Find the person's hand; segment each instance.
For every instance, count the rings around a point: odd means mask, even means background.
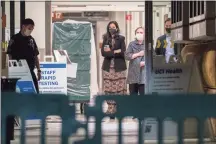
[[[41,79],[41,72],[37,72],[37,78],[39,82]]]
[[[117,49],[119,50],[114,50],[114,53],[121,53],[121,49]]]
[[[138,53],[140,57],[144,56],[144,50],[143,50]]]
[[[143,61],[140,62],[140,67],[144,67],[145,66],[145,62]]]
[[[105,48],[104,49],[105,52],[111,51],[111,49],[107,47]]]
[[[174,57],[173,56],[173,59],[176,63],[178,60],[178,58]]]
[[[136,53],[132,55],[131,59],[135,59],[135,58],[139,57],[139,53]]]
[[[134,54],[133,54],[131,58],[132,59],[134,59],[138,57],[138,53]]]

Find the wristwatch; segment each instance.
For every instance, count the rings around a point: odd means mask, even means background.
[[[39,68],[38,72],[41,73],[41,70]]]

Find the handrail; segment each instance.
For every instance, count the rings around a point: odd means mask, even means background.
[[[115,115],[119,120],[119,144],[122,144],[122,137],[121,124],[124,117],[130,116],[134,116],[141,120],[140,122],[147,118],[156,118],[158,122],[158,137],[159,143],[163,143],[163,122],[167,117],[172,118],[172,120],[178,123],[178,140],[179,144],[182,144],[184,139],[184,119],[192,117],[198,119],[198,135],[199,143],[202,144],[204,140],[204,123],[206,119],[216,117],[216,95],[195,94],[185,95],[187,94],[176,95],[156,95],[134,96],[96,96],[96,105],[92,107],[87,105],[85,107],[85,115],[87,118],[91,117],[95,117],[95,122],[96,126],[95,131],[95,135],[91,138],[86,135],[86,139],[75,143],[78,144],[82,144],[86,143],[91,144],[102,144],[102,136],[101,123],[103,118],[109,116],[103,112],[103,103],[107,100],[115,100],[117,104],[117,111]],[[46,117],[50,115],[59,115],[62,119],[61,144],[68,144],[68,138],[80,128],[84,128],[88,133],[87,125],[75,120],[75,106],[70,106],[69,103],[68,97],[64,95],[54,94],[40,94],[42,95],[30,94],[2,93],[2,111],[1,115],[2,121],[2,144],[5,144],[6,117],[9,115],[15,115],[20,117],[22,121],[21,126],[20,144],[25,144],[25,120],[29,115],[33,114],[41,119],[41,128],[40,143],[45,144]],[[139,144],[143,143],[143,137],[142,130],[139,128]],[[139,126],[143,126],[141,122]]]

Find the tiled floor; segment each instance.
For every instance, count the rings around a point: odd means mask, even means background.
[[[117,120],[115,121],[109,121],[109,119],[105,118],[103,123],[102,121],[102,141],[104,141],[100,144],[118,144],[118,127],[119,125]],[[137,121],[130,118],[128,118],[123,121],[122,128],[122,133],[123,143],[126,144],[136,144],[138,140],[137,136],[138,134],[138,125]],[[61,122],[54,122],[56,118],[52,118],[53,122],[52,122],[47,123],[47,127],[46,136],[47,144],[60,144]],[[39,129],[36,129],[32,130],[27,130],[26,133],[27,138],[26,140],[26,144],[39,144],[40,138],[39,140],[40,135],[40,131]],[[77,130],[76,134],[71,135],[69,142],[70,144],[76,141],[83,140],[86,133],[84,129],[81,129]],[[95,129],[95,125],[94,120],[90,120],[92,121],[87,125],[89,126],[88,133],[89,137],[95,136],[94,135]],[[19,137],[20,133],[18,129],[17,131],[16,129],[15,134],[16,139],[11,143],[13,144],[19,144]],[[177,138],[172,136],[171,138],[170,136],[168,141],[167,139],[165,143],[169,144],[173,144],[177,143],[176,140]],[[76,118],[81,122],[85,122],[85,117],[80,115]],[[197,143],[194,139],[192,140],[188,140],[184,143],[189,144],[193,144]],[[145,143],[154,144],[152,143],[157,143],[157,141],[153,140],[146,140]],[[216,144],[216,143],[210,142],[206,142],[206,144]]]

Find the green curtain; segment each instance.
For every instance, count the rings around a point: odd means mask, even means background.
[[[86,101],[90,100],[90,68],[91,42],[90,44],[91,36],[91,23],[73,23],[55,22],[57,23],[53,23],[53,35],[52,42],[53,50],[60,50],[58,49],[66,50],[70,59],[71,63],[77,63],[78,65],[77,72],[77,76],[76,78],[72,78],[68,77],[68,84],[67,82],[69,100],[82,101]]]

